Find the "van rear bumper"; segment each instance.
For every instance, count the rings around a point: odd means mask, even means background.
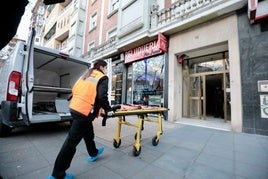
[[[19,126],[23,126],[26,124],[23,121],[18,119],[18,103],[14,101],[2,101],[1,104],[1,111],[2,123],[8,126],[13,127]]]
[[[3,122],[16,121],[18,120],[18,113],[17,102],[11,101],[2,101],[1,104],[1,109],[3,120]]]

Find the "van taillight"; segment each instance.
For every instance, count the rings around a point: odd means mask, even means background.
[[[8,83],[7,96],[7,101],[16,101],[18,100],[18,96],[20,84],[21,77],[21,73],[17,72],[18,71],[14,71],[12,72],[11,72]]]

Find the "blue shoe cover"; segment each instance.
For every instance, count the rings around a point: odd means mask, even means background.
[[[74,174],[68,173],[67,172],[64,178],[65,179],[73,179],[76,178],[72,175]]]
[[[74,179],[74,176],[70,173],[66,173],[65,177],[63,178],[66,179]],[[49,179],[58,179],[56,178],[51,175],[50,175],[46,178]]]
[[[98,157],[103,153],[104,149],[104,147],[100,147],[99,146],[97,155],[93,157],[89,156],[87,160],[89,161],[87,162],[95,162],[93,161],[97,160]]]
[[[46,178],[49,179],[57,179],[51,175],[50,175]]]

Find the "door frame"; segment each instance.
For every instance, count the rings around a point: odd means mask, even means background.
[[[227,120],[227,97],[226,90],[227,86],[226,81],[227,83],[226,74],[226,73],[230,73],[225,69],[224,68],[223,71],[221,71],[205,72],[189,74],[188,79],[188,88],[187,86],[188,91],[191,91],[190,86],[191,88],[191,78],[195,78],[198,77],[200,81],[199,86],[200,84],[199,91],[198,93],[197,91],[197,96],[191,96],[190,92],[189,94],[188,92],[188,98],[187,107],[188,105],[187,113],[187,117],[189,118],[193,118],[193,116],[191,114],[191,109],[193,106],[191,101],[194,100],[198,100],[197,103],[197,111],[198,113],[197,118],[201,119],[206,120],[206,76],[211,75],[219,74],[222,75],[222,79],[223,99],[223,107],[224,117],[225,123]]]

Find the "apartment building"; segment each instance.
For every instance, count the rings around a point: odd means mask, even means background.
[[[33,16],[36,21],[35,26],[37,32],[36,39],[36,43],[42,46],[59,50],[73,55],[80,56],[83,54],[84,34],[85,21],[86,13],[86,8],[87,0],[66,0],[62,3],[52,4],[45,6],[41,0],[38,0],[34,9]]]
[[[162,106],[169,108],[166,120],[176,121],[182,118],[187,119],[210,120],[219,119],[230,125],[233,131],[268,135],[268,81],[268,62],[266,53],[268,48],[267,20],[268,12],[268,0],[251,1],[243,0],[234,0],[230,1],[222,0],[147,0],[89,0],[85,2],[67,0],[63,3],[60,3],[58,8],[46,7],[47,12],[43,35],[43,45],[55,48],[62,48],[66,46],[67,53],[77,50],[77,54],[81,55],[85,58],[93,61],[102,58],[112,63],[112,78],[111,91],[113,104],[122,103]],[[75,1],[79,4],[81,15],[74,16]],[[65,21],[60,12],[65,13],[70,19]],[[84,40],[79,40],[80,36]]]

